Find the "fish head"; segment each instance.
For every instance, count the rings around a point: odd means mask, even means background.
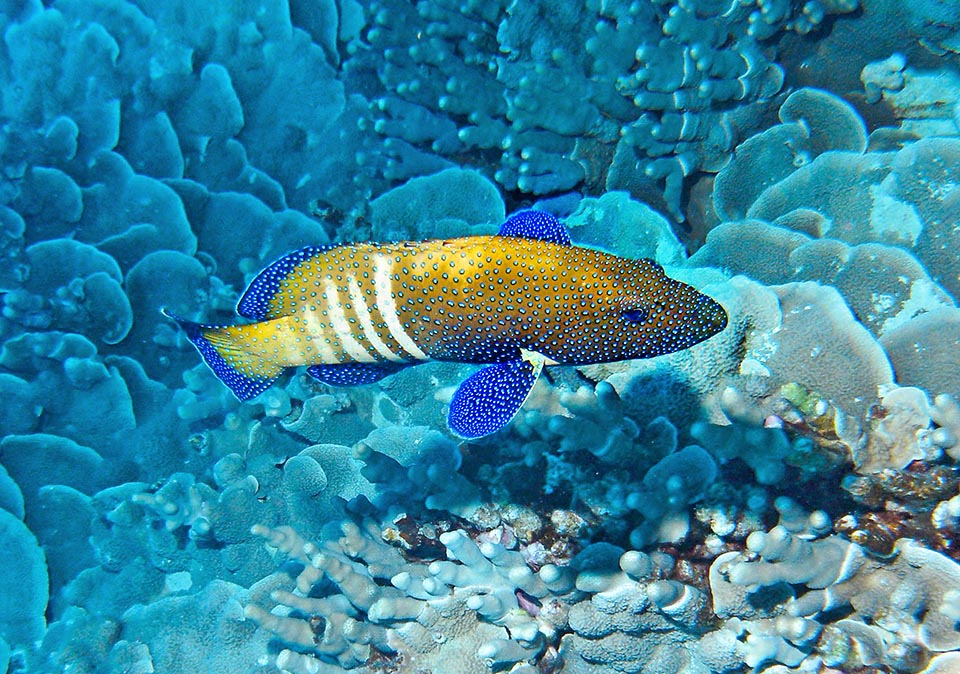
[[[557,361],[572,364],[602,363],[659,356],[688,348],[722,331],[727,325],[727,313],[719,303],[691,286],[668,276],[660,265],[649,259],[629,259],[581,249],[569,267],[575,269],[572,300],[562,313],[562,325],[556,329],[564,338],[552,342],[542,353]]]
[[[612,284],[615,290],[606,306],[607,320],[611,333],[620,344],[619,349],[625,359],[654,357],[688,348],[724,330],[728,322],[727,312],[719,303],[690,285],[669,277],[660,265],[649,259],[631,260],[628,269],[616,274]]]

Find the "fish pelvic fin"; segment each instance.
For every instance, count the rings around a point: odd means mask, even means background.
[[[266,390],[282,373],[283,367],[257,355],[249,353],[244,347],[252,333],[256,333],[261,328],[258,324],[235,326],[220,326],[203,324],[185,320],[175,316],[163,309],[164,315],[177,322],[189,340],[197,350],[206,364],[213,372],[234,394],[241,401],[250,400]]]

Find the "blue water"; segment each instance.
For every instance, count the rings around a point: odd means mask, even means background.
[[[266,0],[251,2],[11,0],[0,4],[0,299],[0,671],[65,673],[232,672],[479,674],[960,672],[960,470],[960,55],[960,4],[941,0],[637,0],[633,2]],[[271,262],[301,247],[494,235],[511,214],[529,207],[557,215],[575,245],[653,261],[725,308],[728,326],[695,346],[656,358],[545,367],[514,419],[493,434],[467,442],[449,429],[448,408],[469,416],[508,392],[511,413],[535,379],[537,353],[502,368],[499,394],[484,376],[456,396],[478,365],[433,361],[391,373],[349,372],[366,384],[335,387],[292,367],[255,399],[241,403],[215,376],[168,313],[188,321],[233,325],[243,289]],[[367,355],[378,350],[363,322],[397,304],[386,295],[337,307]],[[617,305],[634,324],[667,306],[681,333],[692,319],[676,295],[656,306]],[[583,311],[593,298],[536,291],[534,309]],[[384,349],[410,347],[402,324],[384,318]],[[616,352],[617,333],[601,331],[596,348]],[[449,316],[444,339],[458,345],[457,316]],[[567,234],[520,232],[561,242]]]

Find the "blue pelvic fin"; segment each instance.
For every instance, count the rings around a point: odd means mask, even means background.
[[[547,212],[532,210],[524,210],[513,215],[505,221],[498,232],[498,236],[505,236],[537,239],[567,246],[571,245],[571,240],[568,232],[564,225],[554,216]]]
[[[448,417],[448,425],[455,434],[465,439],[476,439],[493,433],[504,427],[518,412],[529,395],[541,372],[544,364],[544,356],[524,350],[522,359],[486,366],[474,373],[459,386],[451,401]]]
[[[239,300],[237,307],[237,313],[244,317],[259,321],[281,317],[274,315],[270,307],[270,303],[279,290],[283,280],[287,278],[298,265],[318,254],[335,247],[332,245],[325,246],[309,246],[287,254],[264,268],[249,285]]]
[[[379,363],[373,364],[357,363],[326,365],[313,365],[307,368],[307,374],[324,383],[337,386],[353,386],[374,383],[410,365],[406,363]]]
[[[217,330],[219,326],[207,325],[184,320],[170,313],[165,309],[161,309],[162,313],[169,318],[176,321],[187,337],[198,351],[206,364],[213,372],[233,393],[241,401],[246,401],[254,398],[268,388],[279,377],[275,376],[253,377],[242,374],[232,366],[219,354],[214,345],[205,335],[206,331]]]

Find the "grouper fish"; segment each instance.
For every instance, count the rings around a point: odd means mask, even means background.
[[[237,313],[255,322],[241,325],[205,325],[175,318],[216,376],[241,400],[251,399],[266,389],[287,368],[306,365],[308,374],[325,383],[342,386],[372,383],[403,368],[433,359],[485,365],[462,383],[453,396],[448,415],[449,428],[463,438],[479,438],[501,429],[518,412],[545,366],[590,364],[653,357],[690,347],[725,329],[728,316],[720,304],[692,287],[667,276],[660,265],[649,259],[628,259],[572,244],[566,228],[552,215],[528,209],[508,218],[496,235],[389,243],[368,243],[302,248],[272,263],[255,278],[238,302]]]

